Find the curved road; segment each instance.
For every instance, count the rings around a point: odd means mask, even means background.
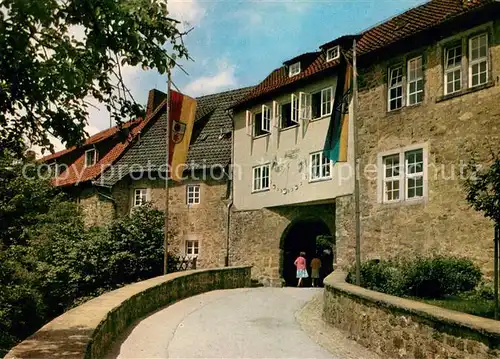
[[[345,357],[332,354],[312,340],[296,320],[295,315],[302,307],[316,295],[321,294],[321,289],[305,288],[246,288],[232,290],[214,291],[186,299],[160,310],[139,322],[124,336],[108,356],[108,359],[115,358],[330,358],[344,359]]]

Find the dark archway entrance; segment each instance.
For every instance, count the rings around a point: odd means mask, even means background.
[[[322,262],[322,267],[320,273],[320,281],[322,284],[322,279],[327,275],[333,271],[333,254],[334,240],[328,226],[321,219],[315,218],[308,218],[294,221],[287,227],[282,236],[281,241],[281,269],[280,267],[281,276],[284,281],[286,286],[297,286],[296,269],[293,263],[301,251],[305,252],[307,261],[309,277],[311,274],[310,262],[317,253]],[[306,286],[311,284],[310,278],[305,282]],[[332,245],[325,245],[325,237],[328,243]],[[321,236],[324,240],[316,241]]]

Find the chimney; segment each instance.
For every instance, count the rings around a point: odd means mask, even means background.
[[[146,110],[146,117],[147,117],[154,112],[156,108],[160,105],[162,101],[166,99],[166,94],[156,89],[151,89],[149,92],[147,105]]]

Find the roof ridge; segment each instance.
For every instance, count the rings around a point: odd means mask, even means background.
[[[255,85],[250,85],[252,86],[247,86],[239,88],[228,90],[223,91],[221,92],[217,92],[210,94],[195,97],[196,100],[201,99],[208,97],[225,94],[227,93],[245,90],[250,89],[255,87]]]

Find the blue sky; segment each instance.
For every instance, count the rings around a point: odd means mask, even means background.
[[[265,1],[237,1],[169,0],[169,7],[173,17],[182,20],[184,28],[195,27],[186,37],[186,45],[194,62],[182,62],[190,76],[187,76],[178,70],[173,72],[173,79],[176,85],[188,95],[195,96],[256,84],[263,80],[272,70],[280,66],[284,61],[304,52],[317,50],[320,45],[342,35],[359,32],[423,2],[422,0],[402,0],[306,1],[283,0]],[[164,91],[166,87],[166,78],[153,71],[145,72],[138,69],[130,68],[125,71],[126,80],[138,102],[145,103],[149,89],[156,88]],[[105,111],[91,110],[88,130],[91,134],[109,127],[109,117]]]

